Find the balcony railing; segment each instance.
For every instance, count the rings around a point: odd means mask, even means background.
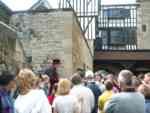
[[[116,46],[112,45],[107,45],[103,44],[101,47],[101,50],[137,50],[137,46],[133,44],[129,45],[131,44],[127,44],[123,46],[119,46],[115,45]]]
[[[96,38],[94,42],[94,46],[96,51],[101,50],[123,50],[128,51],[137,50],[137,4],[118,4],[116,5],[101,5],[98,17],[96,20]]]
[[[137,50],[137,45],[135,43],[131,43],[117,44],[106,44],[102,43],[102,39],[100,38],[96,38],[94,41],[94,45],[95,49],[94,47],[95,51],[100,51],[107,50],[105,51],[109,50],[107,51],[112,50],[119,50],[132,51]]]
[[[95,51],[101,51],[105,50],[103,51],[107,50],[105,51],[110,50],[122,50],[125,51],[123,50],[128,51],[132,51],[137,50],[137,45],[133,44],[129,45],[131,44],[127,44],[123,46],[114,45],[116,46],[112,45],[108,45],[104,44],[98,47],[95,47]]]

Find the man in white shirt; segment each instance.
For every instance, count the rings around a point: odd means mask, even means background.
[[[72,78],[72,82],[74,86],[73,87],[70,92],[70,94],[76,96],[78,100],[80,105],[81,113],[91,113],[94,107],[95,100],[94,99],[94,95],[90,89],[86,87],[82,84],[82,80],[79,74],[76,73]]]

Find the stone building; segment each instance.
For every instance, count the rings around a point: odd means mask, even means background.
[[[149,36],[150,36],[150,6],[150,1],[148,0],[137,0],[137,3],[135,4],[114,5],[106,6],[101,7],[101,9],[106,8],[100,12],[105,14],[105,18],[103,19],[100,15],[101,20],[99,23],[102,25],[101,29],[105,30],[106,29],[107,34],[102,33],[101,38],[96,38],[97,45],[101,45],[102,46],[98,46],[97,50],[95,50],[94,61],[94,68],[95,70],[102,69],[107,69],[113,72],[117,72],[121,70],[122,69],[129,69],[136,73],[145,72],[149,72],[150,70],[150,43],[149,45],[150,40]],[[103,39],[107,39],[105,38],[108,34],[108,43]],[[106,23],[104,27],[100,22],[104,23],[102,22]],[[116,22],[117,23],[119,20],[120,24],[113,24]],[[112,11],[112,13],[106,13],[110,11]],[[132,33],[132,36],[127,34]],[[117,29],[119,29],[122,31],[117,31]],[[128,31],[126,29],[130,30],[130,32],[126,32]],[[118,26],[119,25],[122,27],[118,28]],[[120,23],[124,21],[124,24]]]
[[[0,28],[1,28],[3,32],[0,32],[1,37],[0,38],[4,43],[0,42],[1,48],[1,52],[0,56],[1,64],[4,65],[10,66],[13,64],[15,65],[11,67],[17,68],[12,70],[16,70],[22,67],[31,66],[35,71],[40,70],[44,66],[48,64],[48,60],[60,59],[61,63],[61,67],[59,70],[61,77],[68,77],[74,73],[77,68],[85,68],[92,69],[93,63],[93,52],[84,36],[79,23],[75,14],[71,9],[50,9],[51,7],[46,0],[40,0],[36,3],[27,11],[13,12],[4,4],[0,2],[0,19],[7,24],[0,24]],[[2,50],[5,49],[5,51]]]
[[[138,29],[137,34],[138,32],[137,36],[138,48],[141,49],[150,49],[150,43],[149,45],[150,39],[150,0],[137,0],[138,4],[139,2],[138,13],[138,23],[137,21],[138,25]]]
[[[11,71],[11,72],[15,73],[17,72],[19,68],[23,67],[26,63],[25,62],[25,55],[23,51],[23,48],[21,48],[21,44],[19,40],[17,38],[17,34],[15,30],[6,24],[2,22],[0,22],[0,71],[7,70]]]
[[[23,66],[25,63],[25,58],[23,50],[21,47],[21,43],[20,42],[17,38],[17,34],[16,30],[11,27],[8,25],[9,23],[12,12],[5,4],[0,1],[0,71],[7,70],[8,70],[14,73],[18,70],[16,69],[23,67]]]
[[[10,68],[13,68],[15,62],[13,61],[15,61],[14,57],[15,45],[16,44],[15,41],[16,35],[13,29],[12,29],[8,26],[2,22],[0,22],[0,70],[13,70]]]
[[[18,32],[21,42],[22,40],[23,47],[28,58],[30,58],[30,62],[35,70],[36,70],[40,69],[43,64],[45,64],[45,62],[48,58],[53,59],[57,58],[58,60],[59,58],[62,64],[60,70],[62,77],[67,77],[71,75],[78,68],[87,68],[92,69],[92,65],[93,59],[92,52],[87,42],[87,41],[82,33],[81,29],[74,13],[69,9],[62,10],[58,10],[50,9],[51,10],[39,11],[29,11],[19,12],[13,13],[12,17],[11,18],[11,24],[17,27],[20,32]]]
[[[78,11],[75,9],[82,9],[82,3],[77,1],[77,4],[72,3],[71,9],[68,9],[68,7],[60,7],[63,9],[51,9],[51,7],[46,0],[40,0],[32,6],[28,11],[13,12],[4,4],[0,2],[0,20],[6,23],[0,25],[2,29],[11,32],[6,34],[14,34],[10,36],[16,37],[15,30],[17,31],[17,37],[14,41],[13,46],[10,50],[11,51],[9,56],[16,56],[8,60],[7,64],[13,64],[8,62],[16,61],[14,63],[20,67],[24,67],[27,63],[28,64],[33,67],[34,70],[40,70],[43,66],[47,64],[49,59],[60,59],[62,64],[59,71],[62,77],[68,77],[78,68],[93,69],[93,62],[95,71],[101,69],[107,69],[113,72],[117,72],[122,69],[130,69],[136,72],[145,72],[150,71],[150,48],[149,44],[150,40],[149,38],[150,32],[149,33],[150,21],[150,0],[137,0],[137,4],[125,4],[107,5],[105,6],[93,1],[95,4],[94,13],[90,12],[86,14],[93,14],[91,15],[82,15],[82,10]],[[89,40],[85,38],[85,31],[94,31],[92,34],[95,35],[96,39],[91,38],[89,42]],[[93,29],[93,25],[90,29],[88,28],[94,21],[95,27],[95,31]],[[2,54],[0,54],[2,58],[5,52],[1,49]],[[92,6],[93,6],[91,1],[85,0]],[[2,43],[1,45],[8,50],[9,46],[5,47]],[[2,38],[5,33],[0,32]],[[8,36],[10,41],[13,39]],[[11,25],[15,29],[10,28]],[[11,52],[15,49],[15,53]],[[85,23],[88,24],[85,28]],[[69,2],[66,0],[66,4]],[[87,4],[83,4],[84,7]],[[8,45],[6,40],[6,45]],[[7,24],[10,23],[10,26]]]

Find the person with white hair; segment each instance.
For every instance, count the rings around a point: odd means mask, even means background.
[[[80,108],[81,113],[91,113],[94,107],[94,100],[95,102],[94,97],[94,95],[91,90],[83,85],[81,75],[80,77],[79,73],[75,73],[72,78],[71,80],[73,85],[73,87],[70,92],[70,94],[75,96],[78,100]]]
[[[86,81],[87,79],[87,85],[86,85],[90,90],[91,88],[91,92],[92,91],[94,95],[95,101],[94,109],[93,109],[92,113],[97,113],[98,107],[98,99],[102,92],[101,91],[99,87],[94,80],[94,74],[91,70],[87,70],[89,71],[86,71],[85,76]]]
[[[106,90],[104,89],[106,89],[104,84],[103,83],[104,79],[100,71],[97,71],[97,73],[96,71],[94,75],[96,76],[94,76],[96,84],[98,85],[102,93]]]
[[[123,70],[119,73],[118,78],[119,85],[120,87],[122,92],[120,93],[118,93],[112,96],[112,97],[106,104],[104,108],[104,112],[107,113],[144,113],[145,111],[144,107],[145,103],[145,101],[144,97],[141,93],[137,92],[136,91],[133,84],[133,80],[132,79],[134,75],[131,71],[127,70]]]

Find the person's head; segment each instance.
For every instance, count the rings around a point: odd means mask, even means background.
[[[140,79],[135,76],[133,76],[132,79],[133,84],[136,90],[140,85],[141,83]]]
[[[55,68],[56,66],[56,68],[60,66],[61,63],[59,59],[53,59],[52,63]]]
[[[80,68],[77,68],[77,70],[76,68],[77,74],[78,72],[82,79],[83,78],[85,77],[85,70]]]
[[[144,76],[144,82],[148,84],[150,84],[150,71],[148,74],[147,72]]]
[[[80,75],[77,73],[73,74],[73,77],[71,79],[73,85],[77,85],[82,83],[82,79]]]
[[[107,80],[104,82],[106,89],[107,90],[109,91],[113,89],[113,85],[111,81]]]
[[[141,73],[138,75],[138,79],[142,81],[144,80],[144,75],[145,74]]]
[[[57,94],[60,95],[65,95],[69,94],[69,93],[71,86],[71,82],[67,79],[61,79],[58,84],[57,90]]]
[[[95,80],[100,82],[102,78],[102,76],[100,72],[101,71],[98,71],[94,73],[95,79]]]
[[[4,71],[6,72],[2,72],[0,75],[0,86],[4,88],[8,91],[15,90],[16,88],[16,86],[15,75],[11,74],[11,73]]]
[[[48,75],[44,74],[41,75],[42,82],[48,83],[50,78],[49,77]]]
[[[134,89],[133,80],[132,79],[134,75],[131,71],[127,70],[124,70],[120,71],[120,72],[118,76],[118,82],[121,89],[122,90],[124,91],[130,89]]]
[[[106,76],[106,79],[112,81],[112,83],[115,79],[115,78],[114,74],[110,73]]]
[[[85,77],[87,81],[90,81],[94,79],[94,74],[91,70],[87,70],[85,73]]]
[[[21,94],[25,94],[29,92],[32,88],[34,84],[36,75],[34,74],[32,70],[28,69],[21,69],[18,75],[17,74],[17,79],[19,87],[20,92]]]
[[[145,97],[146,99],[148,97],[149,99],[150,95],[150,88],[147,87],[143,84],[142,84],[138,87],[137,91],[141,92]]]

